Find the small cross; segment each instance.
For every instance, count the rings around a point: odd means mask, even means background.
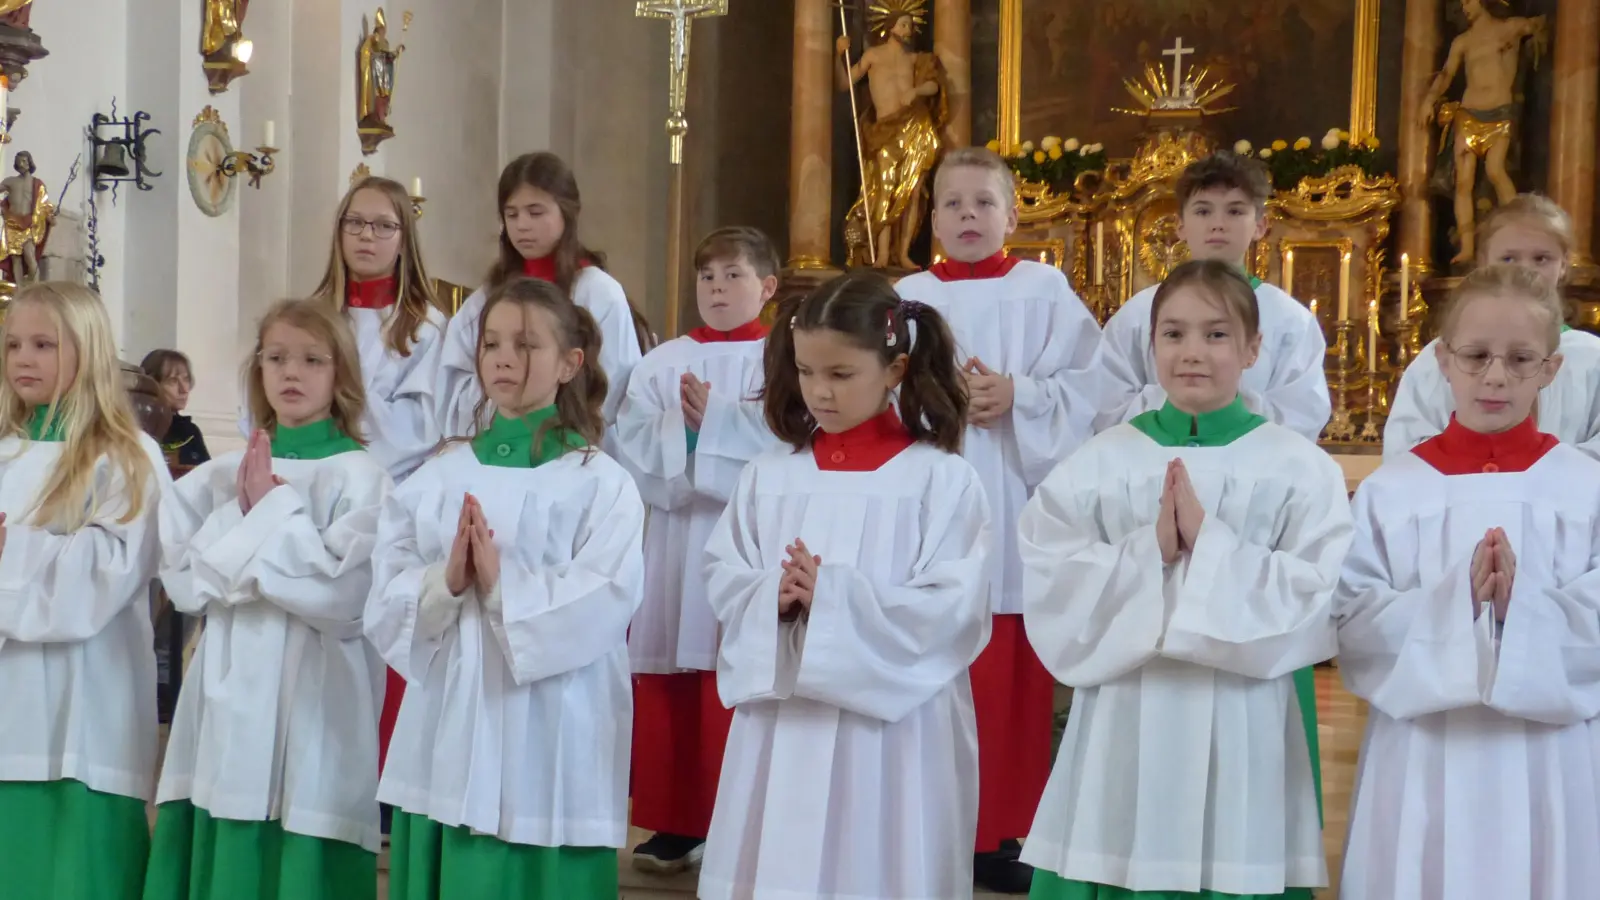
[[[1170,91],[1175,95],[1180,91],[1183,83],[1182,74],[1183,57],[1197,52],[1194,48],[1185,48],[1179,36],[1173,48],[1162,51],[1162,55],[1174,57],[1173,70],[1173,78]]]
[[[728,0],[637,0],[635,16],[670,20],[671,26],[669,56],[670,73],[668,130],[670,141],[670,161],[676,165],[682,162],[683,137],[688,128],[684,113],[687,91],[687,75],[690,47],[690,24],[693,19],[726,15],[728,11]]]

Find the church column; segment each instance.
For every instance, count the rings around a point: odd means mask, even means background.
[[[971,144],[972,123],[971,94],[971,0],[934,0],[934,50],[946,70],[950,84],[949,123],[947,132],[952,143],[958,147]]]
[[[835,59],[831,4],[826,0],[795,0],[790,192],[790,240],[789,267],[797,269],[823,269],[829,267],[832,175],[831,118]]]
[[[1550,195],[1572,218],[1575,238],[1574,261],[1576,265],[1592,265],[1591,245],[1594,217],[1597,96],[1600,92],[1600,0],[1559,0],[1555,18],[1554,79],[1552,105],[1550,175]]]
[[[1399,251],[1409,255],[1412,264],[1428,272],[1432,269],[1432,222],[1427,183],[1431,166],[1432,126],[1421,123],[1422,105],[1439,61],[1441,0],[1406,0],[1404,43],[1402,61],[1398,163],[1399,182],[1404,199],[1401,204],[1398,237]]]

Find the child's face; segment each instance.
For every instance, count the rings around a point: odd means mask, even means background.
[[[583,351],[578,348],[563,350],[558,339],[557,323],[551,313],[543,308],[522,306],[511,302],[501,302],[491,309],[486,321],[479,363],[479,375],[486,394],[504,416],[516,418],[554,404],[559,387],[572,379],[583,363]]]
[[[1550,346],[1548,313],[1526,299],[1491,295],[1464,297],[1451,333],[1436,345],[1437,360],[1452,389],[1458,422],[1478,433],[1501,433],[1525,421],[1531,414],[1540,389],[1550,384],[1562,364],[1562,357]]]
[[[5,373],[8,382],[25,403],[34,406],[47,405],[71,389],[78,367],[77,347],[69,336],[61,334],[48,312],[36,303],[25,302],[12,307],[5,320]]]
[[[300,427],[330,417],[333,399],[335,370],[332,347],[308,332],[285,322],[272,323],[263,335],[260,359],[266,396],[280,427]]]
[[[1014,199],[997,173],[973,166],[961,166],[941,172],[933,214],[933,230],[945,252],[952,259],[962,262],[977,262],[995,255],[1003,248],[1006,238],[1014,232],[1019,221]]]
[[[808,410],[821,429],[829,433],[844,433],[887,409],[891,391],[898,387],[905,373],[906,357],[901,354],[885,367],[878,353],[860,348],[845,335],[831,329],[796,330],[794,334],[795,353],[799,385]]]
[[[528,185],[519,185],[509,198],[502,211],[503,223],[507,236],[523,259],[536,259],[546,257],[553,253],[564,232],[564,221],[557,200],[545,191]]]
[[[368,280],[390,276],[394,271],[403,241],[401,223],[392,203],[384,193],[372,188],[365,188],[354,193],[340,228],[341,250],[347,271],[355,280]],[[351,234],[352,228],[359,228],[359,234]]]
[[[1231,403],[1238,394],[1243,371],[1253,365],[1259,353],[1260,335],[1246,339],[1244,325],[1230,314],[1224,304],[1194,286],[1178,290],[1163,302],[1154,335],[1154,352],[1159,383],[1175,406],[1192,415],[1215,411]]]
[[[1518,222],[1514,222],[1497,229],[1483,249],[1484,257],[1490,264],[1509,264],[1532,270],[1547,278],[1552,285],[1559,285],[1565,278],[1568,262],[1560,243],[1546,230]]]
[[[186,407],[193,382],[191,374],[187,367],[177,362],[171,362],[168,366],[163,378],[160,383],[160,388],[163,398],[175,412],[182,412]]]
[[[776,276],[761,277],[742,255],[736,258],[712,259],[699,270],[696,291],[697,305],[703,321],[710,327],[719,331],[730,331],[758,318],[764,305],[774,294],[779,283]]]
[[[1199,191],[1192,195],[1180,213],[1178,235],[1188,246],[1193,259],[1222,261],[1242,266],[1251,243],[1264,237],[1267,229],[1267,223],[1254,202],[1239,188],[1213,188]]]

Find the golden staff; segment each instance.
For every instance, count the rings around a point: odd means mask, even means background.
[[[876,267],[876,244],[877,234],[872,222],[867,181],[866,158],[855,89],[855,81],[847,47],[843,55],[848,93],[850,98],[851,116],[858,156],[858,163],[861,179],[861,198],[863,221],[869,254],[869,262]],[[849,38],[846,4],[841,2],[837,6],[843,37]]]

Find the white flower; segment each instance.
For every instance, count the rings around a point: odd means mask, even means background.
[[[1097,154],[1103,152],[1104,148],[1103,143],[1097,143],[1090,145],[1089,150],[1090,154]]]
[[[1078,139],[1074,138],[1070,138],[1063,144],[1063,150],[1067,152],[1074,152],[1079,150],[1081,145]]]
[[[1270,148],[1263,148],[1258,152],[1261,159],[1270,159],[1273,154],[1273,150]]]
[[[1082,157],[1087,157],[1091,152],[1087,145],[1080,147],[1079,154]]]
[[[1335,126],[1330,128],[1326,134],[1337,137],[1341,129],[1337,126]]]
[[[1031,141],[1024,141],[1019,149],[1024,153],[1032,153],[1035,149],[1035,144]]]
[[[1336,130],[1324,136],[1322,143],[1322,147],[1326,150],[1335,150],[1340,146],[1341,142],[1340,138]]]
[[[1249,155],[1252,151],[1252,144],[1247,140],[1241,139],[1234,144],[1234,152],[1239,155]]]
[[[1057,147],[1062,146],[1062,141],[1059,137],[1051,136],[1047,136],[1040,141],[1040,149],[1048,152]],[[1066,149],[1072,149],[1069,145]]]

